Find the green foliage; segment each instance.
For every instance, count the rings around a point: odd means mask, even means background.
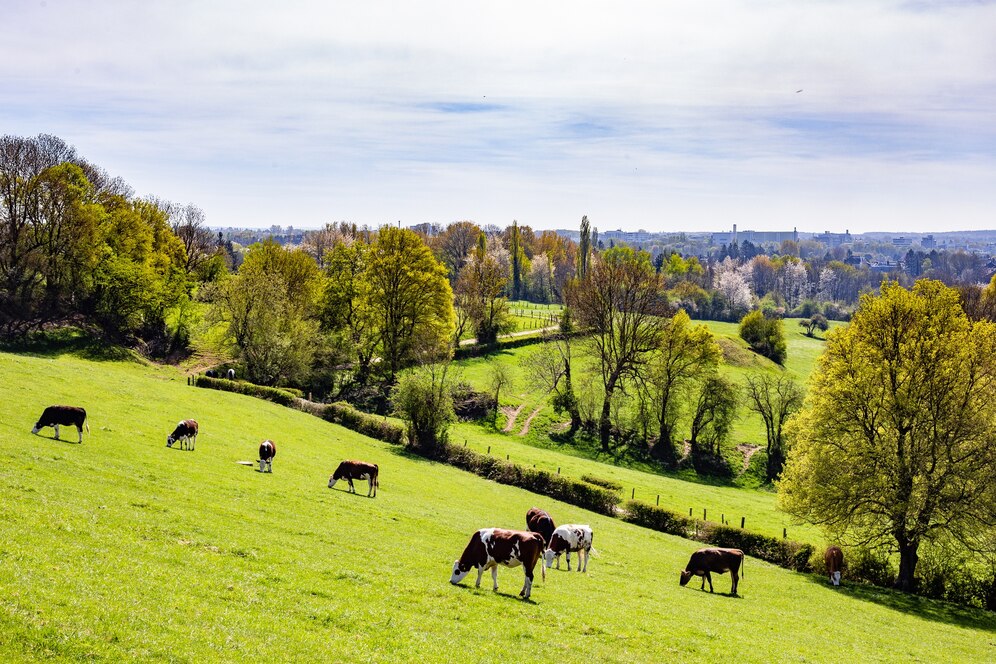
[[[900,561],[897,587],[913,590],[920,545],[948,538],[991,551],[993,545],[978,539],[996,519],[996,479],[991,471],[996,464],[996,363],[996,326],[988,322],[970,322],[959,304],[958,292],[939,282],[920,280],[909,291],[894,283],[883,284],[880,295],[865,295],[849,326],[828,335],[827,348],[812,376],[805,408],[791,421],[789,434],[794,441],[779,489],[779,502],[786,511],[823,527],[837,539],[896,547]]]
[[[293,406],[297,397],[290,391],[265,386],[243,381],[233,381],[225,379],[219,379],[198,375],[195,380],[196,386],[236,393],[267,400],[285,406]]]
[[[815,337],[815,330],[826,331],[829,329],[829,324],[826,318],[821,314],[818,313],[805,320],[799,321],[799,325],[805,329],[808,337]]]
[[[616,492],[621,491],[623,487],[620,483],[588,474],[585,474],[580,478],[584,481],[597,486]]]
[[[431,456],[447,442],[449,427],[455,420],[455,416],[450,385],[447,379],[447,369],[445,365],[431,365],[414,369],[402,374],[392,391],[391,398],[396,414],[405,422],[408,445],[423,453]]]
[[[787,348],[781,319],[765,317],[761,311],[754,311],[745,315],[740,322],[740,336],[750,345],[753,350],[779,364],[784,364],[787,354]]]

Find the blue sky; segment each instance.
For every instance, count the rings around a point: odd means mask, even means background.
[[[696,2],[333,2],[5,2],[0,32],[0,134],[57,134],[93,162],[128,181],[138,192],[202,206],[211,226],[317,225],[343,219],[363,224],[474,221],[505,226],[514,219],[537,228],[576,227],[584,214],[600,229],[694,230],[757,229],[930,231],[996,228],[996,2],[776,0]]]

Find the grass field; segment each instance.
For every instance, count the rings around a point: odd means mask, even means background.
[[[608,519],[420,459],[299,412],[238,395],[190,388],[176,371],[126,361],[0,354],[0,397],[4,404],[0,435],[0,661],[454,661],[499,662],[552,659],[602,661],[994,661],[996,621],[992,615],[864,587],[829,588],[823,580],[747,559],[740,598],[725,597],[729,577],[718,578],[716,595],[677,585],[677,576],[696,544]],[[475,529],[487,526],[522,527],[526,510],[535,504],[547,508],[559,522],[590,522],[598,551],[586,575],[554,571],[534,586],[532,603],[519,601],[521,570],[499,570],[500,593],[447,584],[451,567]],[[91,432],[80,446],[29,432],[43,405],[75,403],[88,409]],[[381,464],[381,492],[374,500],[325,487],[333,465],[348,456]],[[195,453],[166,449],[164,439],[178,419],[196,417],[202,426]],[[258,442],[268,436],[279,445],[273,474],[260,474],[235,462],[255,459]]]

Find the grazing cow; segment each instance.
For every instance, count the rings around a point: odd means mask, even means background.
[[[525,582],[520,594],[525,600],[530,597],[535,565],[540,561],[544,545],[542,536],[537,533],[489,528],[476,531],[472,536],[460,559],[454,562],[450,583],[457,584],[467,575],[472,568],[477,568],[478,575],[475,587],[480,587],[481,578],[486,570],[491,569],[493,580],[493,590],[498,591],[497,574],[497,564],[512,568],[522,565],[525,573]],[[541,563],[541,573],[545,582],[545,569]]]
[[[179,422],[175,429],[167,438],[166,446],[171,448],[174,443],[179,441],[181,445],[181,449],[188,449],[192,450],[195,448],[196,438],[198,434],[198,423],[194,420],[188,419]]]
[[[560,569],[560,554],[566,551],[567,565],[567,571],[571,569],[570,556],[571,552],[578,552],[578,572],[585,572],[591,554],[593,542],[593,534],[589,525],[575,525],[571,524],[558,527],[553,533],[545,554],[546,566],[551,567],[555,557],[557,562],[557,569]],[[584,562],[582,567],[582,551],[584,555]]]
[[[259,447],[259,472],[272,472],[272,460],[276,454],[276,450],[275,443],[268,439],[262,442]]]
[[[205,376],[212,378],[218,378],[218,372],[212,369],[205,371]]]
[[[329,479],[328,487],[332,488],[341,479],[345,479],[348,483],[350,493],[356,493],[352,480],[368,480],[368,497],[375,497],[379,486],[379,467],[375,464],[352,460],[347,460],[341,462]]]
[[[550,541],[555,530],[555,525],[550,515],[545,511],[535,507],[528,510],[526,517],[527,531],[539,533],[543,538],[545,547],[550,546]]]
[[[693,553],[685,570],[681,572],[680,585],[685,586],[693,575],[703,576],[702,589],[704,589],[705,582],[708,580],[710,587],[710,592],[713,592],[713,585],[711,579],[711,573],[723,574],[727,571],[731,572],[732,582],[731,596],[737,594],[739,575],[744,559],[744,553],[738,549],[714,548],[704,548]]]
[[[835,586],[839,586],[840,582],[843,565],[843,551],[837,546],[831,546],[826,550],[824,558],[826,567],[831,583]]]
[[[227,370],[227,378],[230,380],[235,380],[236,375],[235,370],[231,368]]]
[[[74,426],[78,429],[79,438],[78,442],[82,444],[82,434],[84,427],[90,432],[86,419],[86,412],[83,408],[71,406],[51,406],[46,408],[37,422],[32,429],[32,434],[37,434],[41,428],[50,426],[54,428],[56,441],[60,439],[59,426]]]

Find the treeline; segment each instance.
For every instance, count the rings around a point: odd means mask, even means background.
[[[225,270],[226,259],[203,224],[203,214],[196,207],[175,205],[158,199],[136,197],[128,185],[80,157],[73,148],[54,136],[42,135],[32,138],[0,137],[0,339],[16,339],[51,326],[69,323],[88,326],[117,341],[142,341],[161,351],[188,343],[182,312],[189,307],[192,284],[213,278]],[[171,313],[177,314],[171,327],[166,320]]]

